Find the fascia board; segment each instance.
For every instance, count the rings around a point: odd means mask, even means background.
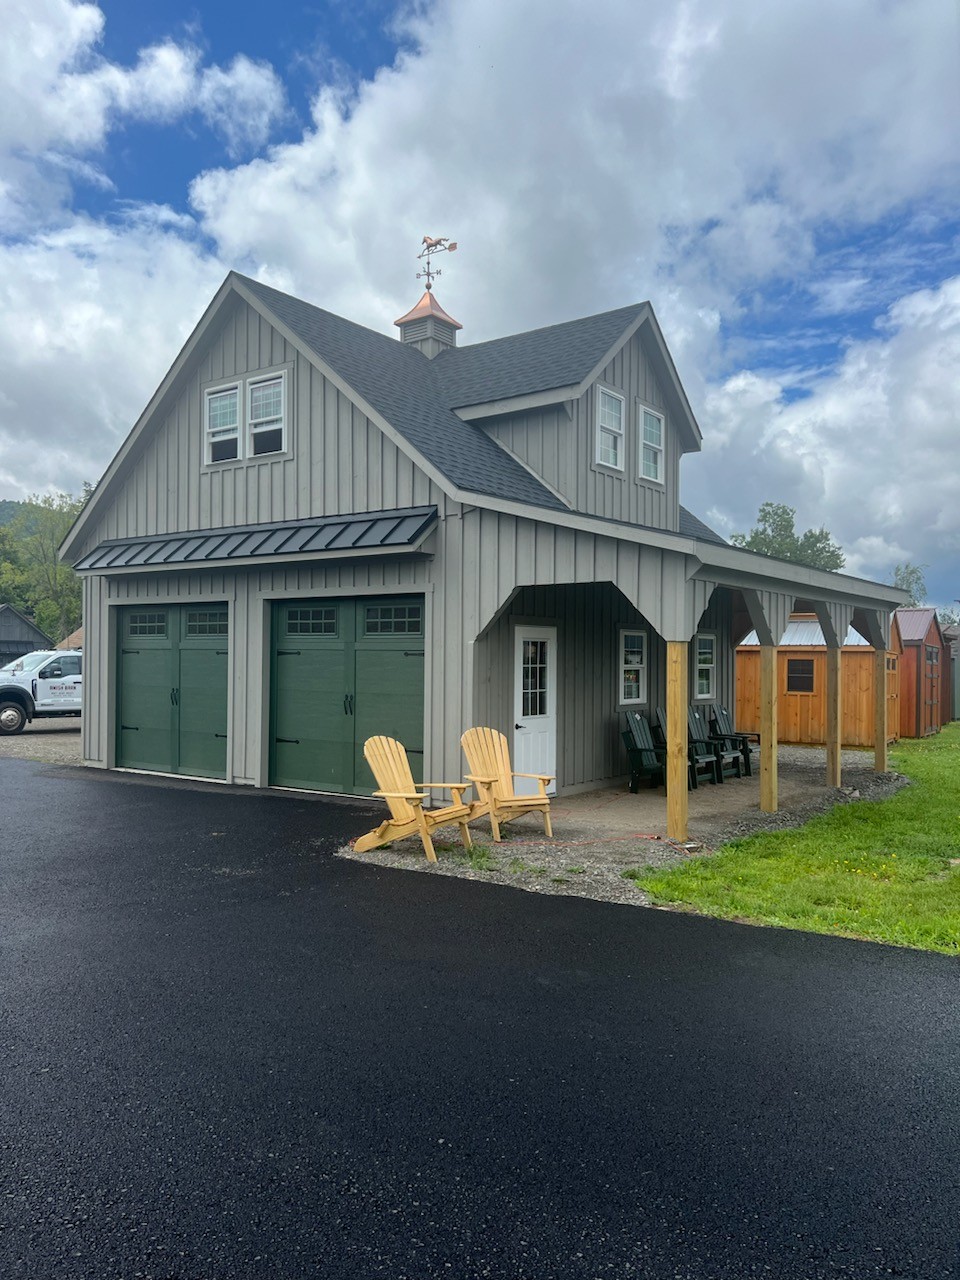
[[[454,488],[451,496],[465,507],[474,507],[493,511],[531,521],[569,528],[607,538],[650,546],[696,557],[699,545],[683,535],[598,520],[572,511],[538,507]]]
[[[512,414],[563,403],[580,397],[581,385],[573,384],[539,392],[455,408],[453,411],[464,421],[471,422],[487,418]]]
[[[701,565],[693,576],[716,579],[720,576],[726,585],[741,586],[799,594],[805,587],[814,592],[817,599],[862,605],[866,607],[889,608],[897,607],[906,599],[906,593],[892,586],[828,571],[815,569],[712,544],[697,543],[697,552]]]
[[[90,521],[93,514],[102,504],[127,462],[153,416],[186,366],[231,292],[239,292],[234,272],[231,271],[206,309],[175,360],[167,374],[128,434],[83,509],[79,514],[58,549],[59,559],[66,559]]]

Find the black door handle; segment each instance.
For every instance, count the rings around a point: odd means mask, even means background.
[[[525,727],[519,723],[515,723],[515,730],[521,730]]]
[[[278,743],[282,743],[299,745],[301,740],[278,737],[274,739]]]

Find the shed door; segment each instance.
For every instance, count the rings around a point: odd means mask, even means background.
[[[940,728],[940,649],[934,645],[924,645],[924,672],[925,676],[921,699],[921,736],[929,735],[938,732]]]
[[[377,785],[362,753],[367,737],[381,735],[397,738],[406,748],[415,780],[422,779],[424,743],[424,609],[422,596],[281,602],[274,607],[271,713],[271,785],[370,795]]]
[[[213,778],[226,777],[227,719],[228,613],[226,604],[195,606],[130,607],[121,611],[118,686],[117,766]]]

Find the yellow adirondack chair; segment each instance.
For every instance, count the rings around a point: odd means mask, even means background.
[[[357,852],[365,852],[413,834],[419,833],[428,862],[437,862],[431,834],[436,827],[455,822],[459,824],[464,844],[469,848],[473,846],[467,823],[473,815],[475,805],[463,802],[463,792],[469,789],[470,783],[424,783],[419,791],[413,779],[405,749],[397,740],[383,736],[368,738],[364,745],[364,754],[380,789],[372,793],[386,800],[391,815],[375,830],[359,838],[354,845]],[[444,808],[424,811],[423,806],[427,791],[434,788],[448,790],[453,794],[454,803]]]
[[[553,838],[549,811],[550,799],[546,793],[546,784],[554,779],[552,775],[520,773],[512,771],[507,740],[499,731],[484,727],[475,727],[467,730],[460,739],[470,771],[466,776],[476,787],[481,800],[474,807],[474,817],[489,813],[494,841],[501,842],[500,824],[530,812],[542,811],[546,837]],[[536,795],[517,795],[514,788],[514,779],[520,777],[538,780],[539,790]]]

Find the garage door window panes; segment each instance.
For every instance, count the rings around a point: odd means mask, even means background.
[[[422,605],[417,604],[408,605],[387,605],[367,606],[365,629],[367,635],[423,635]]]
[[[129,618],[128,634],[132,637],[166,637],[166,612],[161,612],[130,613]]]
[[[289,636],[312,635],[336,636],[338,632],[336,606],[292,608],[288,610],[286,631]]]
[[[187,612],[186,625],[186,636],[228,635],[228,616],[226,610],[208,611],[193,610]]]

